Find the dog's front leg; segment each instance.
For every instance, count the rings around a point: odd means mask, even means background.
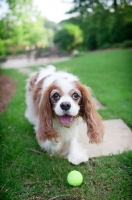
[[[61,145],[60,141],[56,142],[51,141],[47,140],[43,142],[39,142],[39,144],[43,150],[47,152],[50,156],[54,156],[53,155],[58,153],[60,149]]]
[[[85,148],[84,150],[83,144],[82,144],[77,141],[78,135],[77,133],[72,139],[70,143],[69,149],[68,160],[70,162],[73,164],[78,165],[81,163],[89,161],[88,160],[88,152]]]

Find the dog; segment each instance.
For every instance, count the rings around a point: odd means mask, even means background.
[[[86,86],[80,83],[79,79],[74,75],[70,73],[61,71],[56,71],[56,67],[50,65],[46,68],[41,69],[39,73],[30,78],[27,84],[26,90],[26,100],[27,108],[25,114],[30,123],[34,125],[36,136],[38,143],[43,150],[47,152],[51,156],[55,154],[61,155],[68,159],[69,162],[75,165],[88,161],[88,153],[81,143],[78,142],[78,137],[82,135],[78,130],[79,121],[81,119],[86,123],[87,127],[87,134],[91,143],[101,143],[103,138],[104,130],[101,117],[97,112],[91,99],[90,89]]]

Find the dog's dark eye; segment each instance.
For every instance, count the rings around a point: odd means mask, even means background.
[[[53,98],[55,100],[59,100],[60,98],[60,97],[59,93],[55,92],[57,93],[54,93]]]
[[[72,97],[75,101],[76,100],[79,98],[79,94],[75,92],[76,93],[73,93]]]

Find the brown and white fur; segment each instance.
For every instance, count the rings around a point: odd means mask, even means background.
[[[26,97],[27,109],[25,115],[29,122],[34,125],[34,128],[36,133],[36,137],[41,148],[51,155],[58,154],[62,155],[68,159],[68,161],[76,165],[88,161],[88,157],[87,150],[78,141],[78,136],[81,135],[81,132],[78,133],[78,124],[81,117],[87,125],[87,134],[91,143],[100,143],[103,137],[104,131],[101,118],[97,112],[92,102],[89,88],[85,86],[80,83],[77,77],[69,73],[61,71],[57,72],[56,71],[54,66],[50,66],[43,69],[38,73],[28,80]]]

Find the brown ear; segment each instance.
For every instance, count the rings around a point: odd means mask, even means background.
[[[50,96],[51,86],[47,88],[42,95],[42,97],[40,101],[40,104],[38,112],[39,118],[39,125],[37,135],[37,139],[40,141],[51,140],[54,139],[55,141],[58,136],[58,134],[53,128],[53,121],[52,123],[53,114],[51,105],[50,100]]]
[[[85,121],[87,125],[88,129],[87,133],[89,137],[91,143],[100,143],[102,141],[104,133],[104,128],[102,122],[102,120],[100,116],[97,112],[93,103],[91,99],[91,95],[90,92],[87,87],[82,85],[79,83],[78,82],[78,86],[82,94],[82,100],[80,104],[81,104],[81,108],[80,112],[82,117]]]
[[[34,89],[35,83],[37,80],[39,73],[35,74],[32,78],[31,77],[28,85],[28,91],[30,92]]]

